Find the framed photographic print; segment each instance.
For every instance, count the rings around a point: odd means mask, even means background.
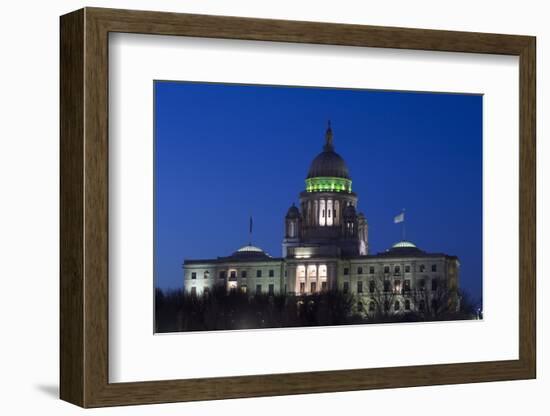
[[[523,379],[536,377],[535,290],[535,37],[90,8],[61,16],[61,399],[89,407]]]

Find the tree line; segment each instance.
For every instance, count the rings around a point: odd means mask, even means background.
[[[323,326],[378,323],[457,320],[476,319],[478,315],[478,305],[465,293],[449,293],[442,291],[438,292],[436,297],[425,292],[415,293],[411,298],[417,305],[424,301],[422,310],[394,310],[395,295],[391,293],[381,292],[369,297],[366,305],[362,304],[363,298],[353,294],[335,290],[297,296],[286,294],[257,294],[253,296],[236,290],[226,291],[224,287],[216,287],[201,295],[190,294],[181,289],[171,290],[155,289],[155,332],[206,331],[269,328]],[[449,300],[459,298],[458,304]],[[374,310],[371,302],[375,302]]]

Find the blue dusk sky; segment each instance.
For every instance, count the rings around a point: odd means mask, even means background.
[[[406,208],[406,237],[423,250],[459,256],[461,266],[461,286],[477,300],[481,299],[482,277],[482,96],[476,95],[199,83],[158,81],[154,83],[155,105],[155,239],[156,286],[164,289],[181,287],[183,282],[182,264],[184,259],[214,258],[228,255],[247,243],[250,215],[254,223],[252,242],[273,256],[281,256],[285,214],[293,202],[298,203],[310,163],[322,149],[328,119],[332,122],[335,150],[346,160],[353,181],[352,186],[359,199],[358,209],[366,215],[369,226],[369,250],[371,254],[383,251],[401,239],[401,225],[393,223],[393,217]]]

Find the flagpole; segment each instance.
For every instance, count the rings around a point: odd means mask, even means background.
[[[404,225],[405,219],[405,209],[403,208],[400,214],[394,217],[394,223],[402,223],[401,226],[401,234],[402,240],[400,241],[405,241],[405,223]]]
[[[405,241],[405,219],[404,214],[405,210],[403,207],[402,212],[403,216],[402,227],[402,241]]]
[[[250,216],[249,225],[249,245],[252,245],[251,240],[252,242],[251,238],[252,234],[252,229],[253,223],[252,216]]]

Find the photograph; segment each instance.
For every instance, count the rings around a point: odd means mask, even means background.
[[[154,80],[154,277],[155,333],[400,323],[483,319],[482,287],[483,241],[483,95],[445,92],[372,90],[285,85],[262,85]]]
[[[262,2],[214,7],[145,3],[136,8],[116,9],[110,5],[78,6],[61,0],[62,7],[37,7],[38,13],[7,13],[31,19],[30,30],[8,29],[22,39],[8,44],[21,60],[7,84],[9,105],[22,114],[7,118],[9,144],[20,147],[23,163],[6,148],[6,177],[16,192],[6,200],[9,247],[22,247],[20,255],[8,255],[8,293],[32,293],[33,308],[21,308],[21,296],[6,297],[7,331],[19,341],[7,344],[7,379],[27,383],[9,395],[8,408],[72,415],[89,408],[105,408],[105,412],[143,413],[144,404],[173,413],[181,408],[194,414],[270,414],[310,412],[332,415],[350,407],[385,412],[389,403],[405,402],[409,416],[435,414],[452,404],[450,412],[521,413],[541,406],[549,383],[541,383],[541,342],[540,261],[544,263],[540,196],[544,159],[536,103],[546,96],[540,74],[550,28],[541,7],[529,4],[499,9],[499,19],[494,19],[495,7],[456,7],[451,14],[434,4],[409,8],[381,3],[309,7],[299,4],[266,8]],[[29,354],[24,346],[40,346],[38,354]],[[24,84],[34,99],[21,91]]]

